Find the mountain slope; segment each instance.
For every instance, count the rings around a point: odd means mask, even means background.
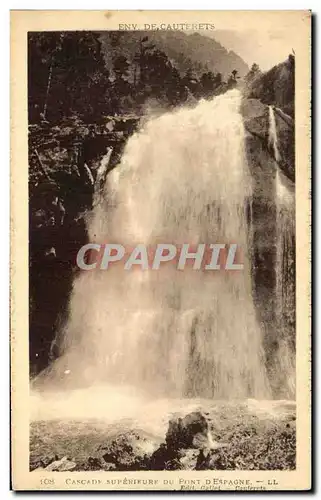
[[[160,50],[164,51],[181,73],[185,73],[188,69],[192,69],[198,77],[205,71],[220,72],[226,80],[233,70],[237,70],[240,76],[244,76],[249,70],[248,66],[235,52],[227,50],[214,39],[198,34],[200,33],[186,34],[181,31],[137,31],[135,32],[103,32],[101,35],[102,44],[108,66],[111,67],[111,59],[117,54],[126,56],[130,61],[139,50],[140,40],[145,37]]]

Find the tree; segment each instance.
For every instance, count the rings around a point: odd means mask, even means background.
[[[113,70],[115,74],[116,78],[116,80],[120,80],[120,79],[124,80],[128,75],[129,67],[129,63],[126,58],[125,56],[121,55],[120,56],[116,56],[113,61]]]
[[[52,122],[74,114],[82,116],[88,116],[102,111],[104,106],[108,108],[108,100],[105,95],[110,87],[109,77],[101,50],[100,34],[96,32],[39,32],[28,34],[28,75],[29,97],[29,122],[37,122],[42,117]]]
[[[195,95],[196,91],[197,92],[199,84],[198,80],[195,75],[192,69],[190,68],[189,68],[186,73],[182,80],[182,84],[185,86]]]
[[[145,78],[147,71],[147,54],[155,49],[155,45],[150,43],[146,43],[150,41],[147,36],[145,36],[139,39],[139,50],[134,56],[134,85],[136,86],[139,80],[139,85],[141,88],[144,84]],[[139,79],[137,77],[137,69],[139,69]]]
[[[238,72],[235,68],[231,73],[234,80],[236,81],[237,76]]]
[[[294,52],[293,54],[289,54],[288,58],[288,62],[291,69],[294,69],[295,61],[295,57]]]
[[[222,84],[222,81],[223,83],[222,75],[219,71],[215,76],[214,81],[216,89],[218,87]]]
[[[166,92],[166,96],[168,100],[170,105],[173,106],[180,104],[186,100],[188,94],[178,71],[175,67],[171,66],[171,70],[168,77],[167,81],[165,83]]]
[[[213,96],[214,92],[215,84],[215,77],[213,72],[210,71],[208,72],[203,73],[200,79],[201,89],[201,95],[204,97],[209,97]]]
[[[259,64],[253,63],[250,70],[246,76],[245,75],[245,80],[246,82],[250,82],[254,80],[255,78],[261,74],[261,71],[258,65]]]
[[[141,69],[141,82],[144,86],[145,92],[151,96],[160,98],[165,95],[166,89],[166,85],[170,79],[172,66],[166,54],[162,51],[158,49],[144,51],[144,57]]]
[[[260,69],[258,64],[257,63],[253,63],[251,67],[251,68],[250,72],[254,74],[258,73],[259,71],[260,73]]]

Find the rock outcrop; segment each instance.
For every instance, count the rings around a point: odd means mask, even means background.
[[[147,465],[153,453],[159,444],[151,439],[148,439],[140,433],[136,431],[129,431],[116,436],[111,442],[99,447],[98,452],[102,459],[108,464],[114,464],[117,470],[140,470],[146,468]]]
[[[65,456],[60,460],[55,461],[48,465],[45,469],[47,471],[52,471],[50,472],[56,471],[61,472],[72,471],[76,469],[77,464],[73,461],[69,459]]]
[[[169,425],[165,441],[168,448],[178,449],[179,448],[202,448],[208,446],[208,439],[209,427],[208,422],[204,415],[200,412],[193,412],[182,418],[181,417],[173,418],[169,421]]]
[[[200,470],[205,468],[209,458],[216,450],[227,446],[227,444],[215,442],[212,436],[208,418],[201,411],[195,411],[183,417],[177,416],[170,419],[165,441],[153,454],[150,461],[150,468],[154,470]]]
[[[144,426],[142,421],[140,429],[134,429],[132,421],[122,422],[117,433],[115,423],[110,425],[92,421],[78,425],[74,421],[70,422],[64,421],[55,426],[50,420],[31,427],[30,470],[110,471],[167,470],[260,470],[290,470],[295,468],[296,427],[295,422],[295,404],[274,401],[263,403],[253,400],[247,403],[215,403],[204,400],[197,411],[175,414],[169,419],[167,429],[163,429],[164,434],[160,435],[158,426],[157,434],[141,430]]]
[[[286,177],[293,182],[295,181],[295,157],[294,136],[295,132],[293,119],[277,107],[273,106],[275,116],[279,151],[280,155],[280,160],[278,160],[278,166]],[[246,131],[259,141],[259,143],[275,161],[274,154],[269,143],[269,106],[263,103],[258,99],[248,98],[243,99],[241,112],[243,116],[244,124]]]

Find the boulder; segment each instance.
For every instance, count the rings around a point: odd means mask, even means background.
[[[77,466],[78,465],[74,462],[70,460],[66,456],[61,459],[62,460],[57,460],[49,464],[45,469],[47,471],[57,471],[59,472],[70,471],[74,470]]]
[[[149,470],[200,470],[205,469],[208,462],[208,457],[216,450],[228,446],[226,443],[218,443],[214,441],[211,434],[208,420],[204,414],[196,410],[182,418],[178,416],[173,417],[170,421],[165,441],[152,455],[149,462]]]
[[[178,457],[179,469],[182,470],[195,470],[198,462],[198,459],[200,452],[198,449],[183,449],[185,450],[180,450]]]
[[[115,465],[117,470],[140,470],[146,468],[151,456],[158,446],[159,443],[155,442],[136,431],[129,431],[116,436],[110,443],[100,446],[98,451],[106,463]]]
[[[203,448],[208,447],[209,426],[206,417],[200,412],[195,411],[182,418],[178,417],[175,417],[170,420],[168,430],[166,436],[166,443],[167,447],[175,449],[186,448]]]
[[[179,450],[168,447],[164,442],[152,455],[149,462],[149,470],[175,470],[179,469]]]
[[[54,462],[59,460],[59,459],[58,455],[49,455],[41,458],[30,459],[30,470],[43,470],[50,464]]]
[[[195,470],[198,462],[198,458],[200,450],[191,448],[187,449],[175,449],[169,448],[166,444],[162,444],[155,452],[152,456],[149,462],[149,470]]]

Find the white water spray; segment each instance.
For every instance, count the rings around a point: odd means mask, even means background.
[[[58,418],[102,418],[118,422],[123,417],[136,419],[146,428],[154,428],[159,419],[164,431],[171,411],[178,408],[185,412],[198,407],[206,398],[220,400],[270,399],[271,393],[267,379],[261,332],[253,305],[249,239],[246,208],[252,204],[252,184],[245,153],[245,134],[240,109],[241,95],[234,90],[211,101],[202,101],[194,109],[181,109],[150,120],[128,141],[121,162],[107,177],[104,197],[93,210],[88,220],[89,240],[98,243],[118,243],[130,248],[142,243],[151,247],[159,243],[188,244],[209,243],[237,243],[243,250],[244,271],[193,271],[191,267],[180,271],[169,265],[153,270],[124,271],[123,266],[116,266],[104,271],[83,271],[75,281],[70,302],[70,315],[61,346],[62,354],[38,381],[39,393],[33,392],[33,416],[35,420]]]
[[[169,266],[156,271],[125,271],[119,267],[106,271],[85,272],[76,280],[70,304],[70,318],[66,330],[63,348],[64,365],[77,374],[77,379],[88,385],[106,384],[131,386],[157,397],[265,398],[269,396],[260,329],[256,319],[252,296],[246,216],[246,205],[251,199],[251,182],[244,149],[244,127],[239,109],[241,97],[238,91],[234,90],[211,101],[200,102],[194,109],[184,109],[150,120],[139,132],[129,139],[120,165],[107,176],[105,200],[94,209],[88,223],[90,242],[111,242],[133,247],[138,244],[153,245],[159,243],[236,243],[243,248],[244,271],[215,273],[189,270],[179,271]]]

